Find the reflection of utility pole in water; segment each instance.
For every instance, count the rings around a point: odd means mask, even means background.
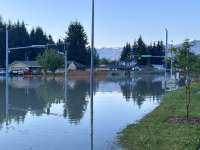
[[[90,92],[91,100],[90,105],[91,103],[91,123],[90,121],[91,125],[91,150],[93,150],[94,145],[93,140],[93,134],[94,136],[93,129],[93,93],[94,77],[94,57],[93,59],[94,55],[94,0],[92,0],[92,28],[91,43],[91,61],[90,76]]]
[[[6,75],[6,88],[5,92],[6,102],[6,126],[8,126],[8,122],[9,110],[9,95],[8,82],[8,78]]]
[[[25,95],[28,96],[29,94],[29,87],[26,87],[25,90]]]
[[[90,120],[91,126],[91,150],[93,150],[93,146],[94,144],[93,142],[94,138],[93,140],[94,136],[93,138],[94,132],[93,133],[94,128],[93,124],[94,122],[93,117],[94,113],[93,108],[94,104],[93,103],[93,83],[94,85],[93,80],[90,84],[90,88],[91,98],[91,103],[90,108],[91,106],[90,110],[91,108],[91,122]]]

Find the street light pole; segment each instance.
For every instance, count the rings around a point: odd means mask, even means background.
[[[67,59],[68,56],[67,55],[66,42],[65,41],[64,46],[65,60],[65,82],[67,80],[68,66],[68,57]]]
[[[168,44],[168,29],[167,28],[165,29],[166,33],[166,42],[165,55],[165,88],[166,86],[167,82],[166,84],[167,80],[167,58]]]
[[[91,32],[92,30],[91,37],[91,64],[90,68],[91,66],[90,71],[90,89],[91,103],[90,108],[91,106],[90,110],[91,108],[91,150],[93,150],[93,133],[94,135],[93,130],[93,112],[94,114],[93,109],[93,88],[94,82],[93,84],[94,80],[94,9],[95,3],[94,5],[94,0],[92,0],[92,28]]]
[[[65,59],[65,79],[64,77],[65,81],[65,85],[64,83],[65,87],[64,90],[65,88],[65,104],[67,100],[67,92],[68,88],[67,90],[68,82],[68,78],[67,80],[68,74],[68,58],[67,54],[66,41],[64,41],[64,45]]]
[[[8,28],[6,24],[6,92],[5,90],[6,94],[5,92],[6,102],[6,125],[8,125],[8,114],[9,100],[9,96],[8,91],[9,93],[8,89],[9,91],[8,86],[8,65],[9,59],[8,61],[9,57],[8,55],[9,55],[8,40],[8,35],[9,37],[8,32]]]
[[[94,0],[92,0],[92,28],[91,43],[91,79],[93,79],[94,64]]]
[[[173,46],[173,42],[172,40],[171,49],[171,64],[170,75],[172,80],[173,76],[173,59],[172,61],[173,56],[172,51]]]
[[[8,45],[8,35],[9,37],[8,33],[9,35],[8,30],[8,26],[6,24],[6,77],[8,77],[8,61],[9,63],[8,58],[8,54],[9,50]]]

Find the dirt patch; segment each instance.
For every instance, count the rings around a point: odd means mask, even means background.
[[[190,117],[187,121],[187,118],[185,117],[170,117],[168,120],[169,123],[176,124],[196,124],[200,125],[200,117]]]
[[[88,70],[83,71],[79,70],[70,70],[68,73],[69,79],[77,79],[75,80],[79,79],[77,80],[81,79],[79,80],[84,79],[89,79],[90,75],[90,71]],[[95,71],[95,78],[98,79],[105,79],[108,73],[108,71],[100,71],[102,70],[98,71],[99,70]]]

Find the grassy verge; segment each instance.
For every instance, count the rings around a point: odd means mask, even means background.
[[[120,143],[125,149],[132,150],[196,150],[200,144],[200,124],[193,125],[191,124],[172,124],[168,123],[168,119],[175,116],[179,117],[187,115],[186,114],[184,95],[184,88],[169,93],[165,95],[161,104],[157,109],[148,115],[137,124],[130,125],[120,133],[120,138],[119,136]],[[190,115],[193,117],[200,117],[200,83],[196,83],[192,85],[192,95],[191,110]]]

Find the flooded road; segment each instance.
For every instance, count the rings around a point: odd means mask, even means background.
[[[140,75],[133,78],[121,79],[117,78],[95,79],[93,92],[94,94],[94,99],[91,106],[90,93],[90,84],[89,80],[68,80],[66,83],[63,78],[47,79],[35,78],[9,78],[8,83],[8,92],[9,97],[6,100],[5,91],[5,80],[0,80],[0,146],[2,150],[86,150],[104,150],[121,149],[117,144],[117,133],[119,132],[129,124],[137,121],[157,107],[159,104],[164,91],[163,81],[164,77],[160,75],[148,75],[142,76]]]

